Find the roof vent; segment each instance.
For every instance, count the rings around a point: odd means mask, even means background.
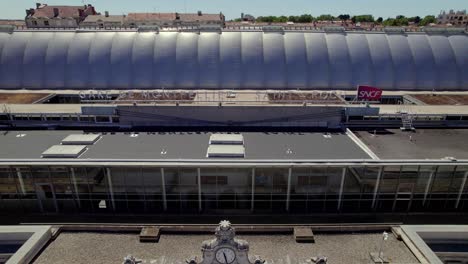
[[[244,139],[242,134],[212,134],[210,137],[209,144],[212,145],[243,145],[244,143]]]
[[[42,153],[42,158],[76,158],[86,151],[86,146],[82,145],[54,145]]]
[[[61,143],[63,145],[92,145],[97,141],[100,139],[101,135],[99,134],[72,134],[63,139]]]
[[[208,148],[207,153],[207,157],[210,158],[244,158],[245,156],[245,149],[243,145],[210,145]]]

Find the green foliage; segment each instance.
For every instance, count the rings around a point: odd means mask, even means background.
[[[311,23],[314,19],[314,17],[312,15],[308,14],[304,14],[298,17],[298,22],[301,23]]]
[[[399,15],[394,18],[388,18],[385,20],[380,16],[376,21],[372,15],[358,15],[351,18],[354,23],[365,22],[376,22],[383,25],[388,26],[407,26],[411,22],[417,24],[421,26],[425,26],[431,23],[436,23],[436,19],[435,16],[426,16],[422,19],[418,16],[408,18],[402,15]],[[350,19],[350,15],[348,14],[340,14],[337,18],[329,14],[323,14],[315,18],[309,14],[304,14],[299,16],[261,16],[257,18],[257,22],[270,23],[284,23],[288,22],[301,23],[310,23],[314,21],[332,21],[337,19],[342,20],[346,20]],[[236,19],[233,21],[240,21],[240,19]]]
[[[280,17],[274,16],[257,17],[257,22],[272,23],[285,23],[289,21],[289,22],[300,23],[311,23],[314,19],[312,15],[308,14],[302,14],[304,15],[296,16],[288,16],[290,17],[282,16],[278,16]]]
[[[353,23],[366,22],[373,22],[375,21],[373,16],[371,15],[359,15],[357,16],[353,16],[352,19]]]
[[[329,14],[322,14],[324,15],[320,15],[319,18],[318,16],[316,20],[319,21],[331,21],[335,20],[335,17]]]
[[[405,16],[401,16],[401,15],[394,18],[389,18],[384,21],[383,20],[383,25],[388,26],[406,26],[409,24],[409,20]]]
[[[426,16],[419,22],[420,27],[421,26],[426,26],[430,24],[431,23],[436,23],[437,21],[435,17],[436,16],[430,15]]]
[[[351,18],[349,14],[342,14],[337,17],[341,20],[347,20]]]
[[[422,19],[418,16],[414,16],[416,17],[412,17],[408,18],[408,21],[411,22],[416,23],[414,24],[419,24],[421,20]]]

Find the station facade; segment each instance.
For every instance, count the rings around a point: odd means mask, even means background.
[[[356,161],[352,162],[282,163],[224,163],[200,164],[180,162],[176,164],[124,163],[117,164],[85,162],[87,165],[63,164],[0,164],[0,208],[3,213],[37,213],[41,214],[70,213],[117,214],[205,213],[248,214],[267,213],[271,214],[348,213],[396,212],[400,213],[417,212],[459,212],[468,210],[468,187],[466,183],[468,172],[468,163],[454,162],[369,162]]]

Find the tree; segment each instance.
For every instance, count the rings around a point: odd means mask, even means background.
[[[345,21],[350,19],[350,15],[348,14],[342,14],[338,16],[339,19]]]
[[[389,18],[384,21],[383,20],[383,25],[388,26],[407,26],[409,23],[407,18],[403,16],[398,16],[395,18]]]
[[[408,18],[408,21],[411,22],[416,23],[414,24],[419,24],[421,20],[422,19],[418,16],[414,16],[416,17],[412,17]]]
[[[317,21],[332,21],[336,18],[335,17],[329,14],[324,14],[320,15],[318,18],[317,16]]]
[[[289,22],[298,23],[298,17],[296,16],[289,16],[288,19]]]
[[[382,16],[381,18],[380,16],[376,21],[377,23],[382,24],[383,20]]]
[[[279,23],[284,23],[288,22],[288,17],[284,16],[279,16],[281,17],[278,17],[276,22]]]
[[[429,15],[427,16],[425,16],[419,23],[420,26],[426,26],[430,24],[431,23],[436,23],[437,21],[435,17],[436,16]]]
[[[300,23],[311,23],[313,20],[314,19],[312,15],[308,14],[304,14],[298,17],[295,18],[297,18],[297,22]]]
[[[375,21],[373,16],[371,15],[359,15],[357,16],[353,16],[352,19],[353,23],[366,22],[373,22]]]

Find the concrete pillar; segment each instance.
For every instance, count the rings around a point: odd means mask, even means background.
[[[423,206],[425,205],[429,191],[431,185],[433,180],[434,174],[435,174],[437,170],[435,170],[431,172],[426,185],[423,201]]]
[[[337,209],[340,210],[341,208],[342,195],[343,193],[345,178],[346,174],[346,170],[347,170],[345,166],[342,170],[342,175],[341,179],[340,188],[339,194],[338,201]]]
[[[254,211],[254,203],[255,187],[255,168],[252,168],[252,177],[251,181],[252,179],[251,186],[251,211]]]
[[[112,184],[111,173],[110,168],[106,168],[106,175],[108,183],[110,196],[111,199],[111,203],[113,211],[115,211],[116,208],[115,203],[113,189]]]
[[[378,177],[377,175],[376,184],[374,190],[373,198],[372,203],[372,208],[375,209],[376,201],[376,199],[380,183],[381,179],[381,178],[383,174],[384,167],[383,166],[379,168]]]
[[[75,196],[78,206],[79,207],[81,208],[81,202],[80,200],[78,188],[76,179],[75,172],[74,168],[70,168],[71,177],[73,184],[74,188]]]
[[[292,168],[290,168],[288,169],[288,173],[287,190],[286,211],[289,211],[290,205],[290,200],[291,184],[292,172]]]
[[[462,182],[460,186],[460,187],[457,199],[455,206],[455,207],[457,210],[461,199],[461,197],[463,193],[463,191],[465,187],[468,175],[468,171],[466,172],[465,172]]]
[[[161,175],[162,191],[163,206],[163,210],[166,211],[167,209],[167,199],[166,194],[165,179],[164,168],[161,168]]]
[[[197,172],[198,186],[198,190],[199,210],[201,213],[202,209],[202,203],[201,186],[201,172],[200,168],[197,168]]]
[[[14,168],[16,169],[16,173],[18,178],[18,181],[20,185],[21,193],[24,195],[26,195],[26,192],[24,183],[23,179],[22,174],[19,168]]]

